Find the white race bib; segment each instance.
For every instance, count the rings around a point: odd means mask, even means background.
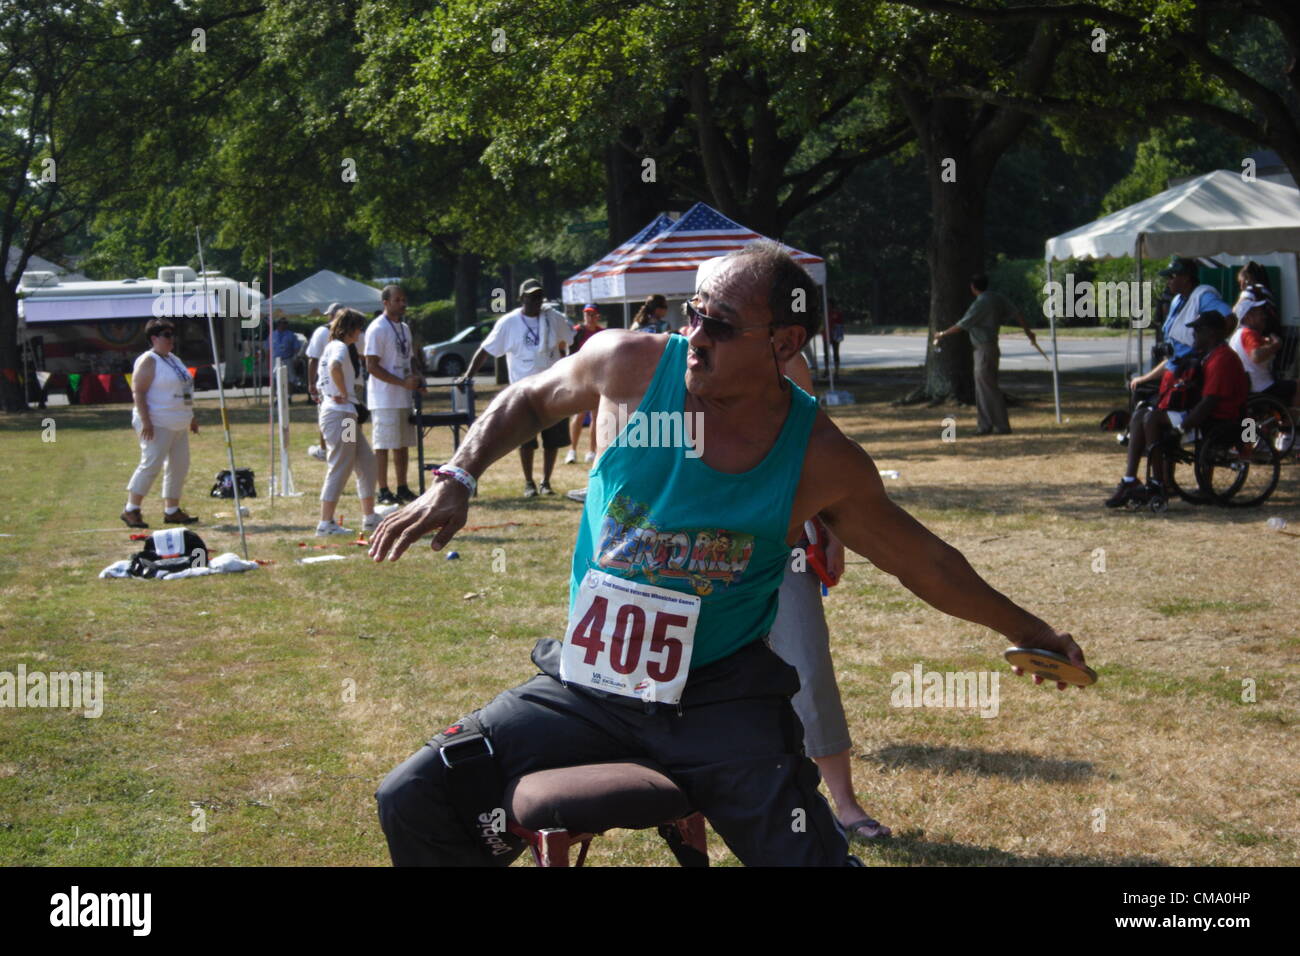
[[[701,600],[698,596],[632,581],[592,569],[586,573],[574,603],[561,654],[560,679],[579,686],[643,700],[678,704],[687,679]]]

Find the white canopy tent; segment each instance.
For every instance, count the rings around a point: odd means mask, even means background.
[[[347,307],[356,309],[370,316],[382,308],[381,293],[379,289],[329,270],[322,270],[283,291],[275,292],[273,304],[276,315],[296,316],[323,313],[327,306],[335,302]],[[263,307],[268,308],[271,304],[269,300]]]
[[[1143,259],[1177,255],[1190,258],[1224,255],[1249,255],[1300,251],[1300,189],[1262,180],[1245,181],[1238,172],[1220,170],[1198,176],[1130,206],[1046,241],[1044,248],[1048,283],[1052,282],[1052,262],[1073,259],[1102,259],[1132,256],[1135,260],[1137,282],[1141,288]],[[1048,309],[1053,349],[1052,357],[1056,420],[1061,421],[1055,309]],[[1138,354],[1140,362],[1144,325],[1138,325]]]

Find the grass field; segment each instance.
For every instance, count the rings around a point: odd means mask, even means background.
[[[1063,693],[1013,678],[999,657],[1005,642],[978,627],[941,616],[870,565],[854,564],[826,602],[839,680],[854,737],[853,764],[862,802],[898,836],[858,851],[868,864],[1254,865],[1298,862],[1300,632],[1295,623],[1300,540],[1264,530],[1270,515],[1300,518],[1300,468],[1292,467],[1269,505],[1251,512],[1172,505],[1167,515],[1108,513],[1099,505],[1121,473],[1120,451],[1096,424],[1116,399],[1097,378],[1065,377],[1066,424],[1054,424],[1045,376],[1011,374],[1004,382],[1027,402],[1011,411],[1015,435],[976,439],[973,408],[892,408],[914,371],[846,377],[859,403],[833,411],[840,425],[900,478],[886,482],[895,499],[961,550],[991,583],[1080,640],[1102,679],[1088,691]],[[578,505],[562,498],[523,500],[514,456],[488,471],[452,562],[421,549],[394,565],[374,566],[353,543],[329,544],[348,560],[313,565],[316,497],[325,467],[302,454],[315,437],[312,412],[297,405],[293,462],[301,499],[250,499],[249,554],[272,563],[252,573],[174,582],[97,579],[100,569],[138,549],[117,518],[137,453],[127,407],[67,408],[0,418],[0,669],[103,671],[106,703],[98,720],[61,710],[0,709],[0,864],[376,865],[388,862],[371,795],[385,773],[446,722],[534,673],[528,654],[537,637],[561,635]],[[1000,712],[989,720],[972,710],[890,707],[891,674],[925,670],[1000,672]],[[205,405],[185,503],[214,553],[238,548],[229,502],[203,497],[226,458],[215,407]],[[269,458],[265,409],[239,400],[232,405],[236,451],[266,496]],[[672,857],[651,833],[618,832],[595,842],[593,864],[669,864]],[[581,466],[558,467],[560,491],[586,484]],[[736,863],[716,836],[710,842],[715,863]],[[957,441],[941,442],[941,419],[958,421]],[[451,444],[445,430],[432,438],[439,461]],[[340,504],[346,522],[360,518],[355,499]],[[144,513],[159,528],[160,504],[150,498]],[[55,420],[54,442],[41,440],[47,417]]]

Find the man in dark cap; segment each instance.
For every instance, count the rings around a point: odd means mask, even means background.
[[[1193,338],[1193,348],[1176,369],[1166,369],[1155,409],[1143,403],[1137,407],[1130,425],[1127,470],[1115,492],[1104,504],[1112,509],[1132,501],[1141,503],[1156,495],[1166,498],[1167,476],[1161,439],[1166,429],[1171,429],[1182,440],[1195,440],[1199,427],[1219,421],[1239,419],[1249,390],[1249,381],[1239,357],[1225,342],[1227,321],[1223,312],[1211,310],[1200,314],[1186,325]],[[1145,487],[1136,479],[1137,469],[1149,448],[1151,478]]]

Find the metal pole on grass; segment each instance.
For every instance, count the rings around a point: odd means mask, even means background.
[[[240,536],[244,559],[248,561],[248,553],[245,532],[243,524],[236,467],[222,379],[219,368],[219,358],[212,314],[211,303],[208,292],[207,273],[204,261],[199,230],[196,225],[196,240],[203,282],[204,296],[204,309],[207,320],[213,356],[213,365],[218,373],[216,377],[224,436],[231,476],[235,513]]]

